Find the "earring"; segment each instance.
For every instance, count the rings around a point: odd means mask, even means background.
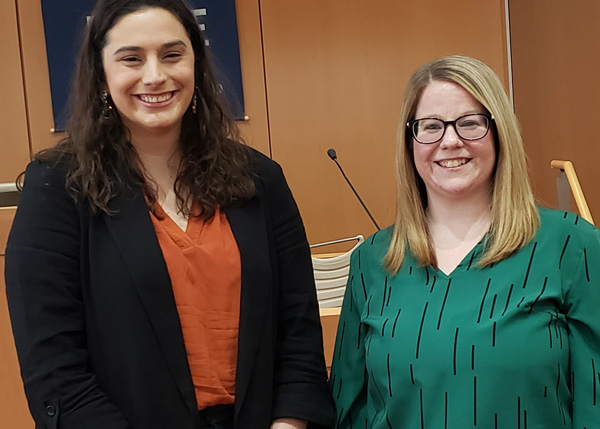
[[[101,98],[103,102],[104,106],[103,113],[102,111],[103,117],[106,121],[107,120],[111,118],[111,112],[113,109],[112,103],[111,105],[108,92],[104,89],[101,93]]]
[[[197,86],[194,90],[194,93],[192,101],[192,112],[195,114],[197,114],[197,93],[198,89]]]

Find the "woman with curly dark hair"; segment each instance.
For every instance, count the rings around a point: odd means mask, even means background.
[[[238,142],[238,131],[225,108],[195,18],[180,0],[99,0],[87,26],[74,81],[68,136],[58,145],[37,155],[26,171],[24,189],[8,243],[6,255],[6,284],[13,329],[29,406],[38,427],[107,429],[285,428],[328,427],[334,417],[326,379],[317,303],[308,246],[300,215],[278,164]]]

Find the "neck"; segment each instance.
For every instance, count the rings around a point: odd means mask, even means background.
[[[451,247],[463,243],[478,242],[489,230],[491,219],[491,197],[488,192],[484,194],[476,194],[457,201],[451,199],[429,198],[427,210],[429,231],[435,247]]]
[[[138,133],[132,137],[131,142],[137,153],[147,180],[151,181],[156,183],[157,187],[159,201],[163,201],[168,193],[172,191],[179,167],[181,159],[181,154],[179,144],[179,133],[167,132],[164,133],[156,132],[142,134]]]

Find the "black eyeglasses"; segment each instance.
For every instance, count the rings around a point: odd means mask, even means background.
[[[472,141],[481,139],[487,135],[493,116],[485,114],[468,114],[460,117],[452,121],[445,121],[435,118],[424,118],[413,120],[407,123],[407,128],[410,128],[413,136],[416,141],[422,144],[432,144],[441,140],[445,133],[448,125],[452,125],[459,137],[464,140]]]

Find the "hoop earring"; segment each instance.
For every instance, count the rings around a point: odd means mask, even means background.
[[[101,98],[103,102],[104,106],[102,113],[103,117],[103,119],[107,120],[111,119],[111,113],[113,109],[113,107],[109,99],[109,95],[107,91],[103,90],[101,93]]]
[[[197,95],[198,89],[199,88],[195,87],[192,102],[192,110],[193,114],[197,114]]]

